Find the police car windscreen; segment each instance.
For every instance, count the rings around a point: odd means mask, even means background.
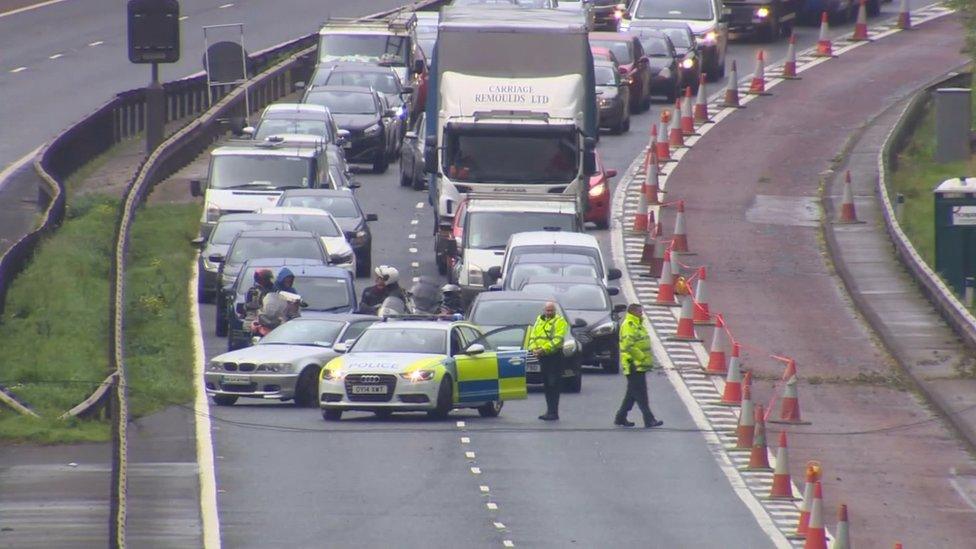
[[[610,304],[602,287],[597,285],[542,283],[534,283],[530,281],[522,286],[522,290],[529,292],[533,291],[542,292],[555,296],[561,305],[568,310],[603,311],[609,311]]]
[[[506,131],[491,132],[482,130],[469,132],[459,128],[447,136],[447,151],[443,156],[445,163],[443,169],[450,179],[461,182],[472,181],[497,183],[534,184],[571,183],[578,174],[577,140],[575,134],[561,132],[549,134],[539,132],[529,135],[514,135]]]
[[[281,199],[278,205],[283,206],[305,207],[316,208],[324,210],[338,218],[356,218],[360,217],[359,211],[356,207],[353,199],[346,197],[324,196],[286,196]]]
[[[516,233],[531,231],[548,230],[574,231],[576,218],[574,214],[507,212],[470,212],[465,221],[467,226],[463,233],[466,247],[481,249],[505,249],[510,236]]]
[[[535,320],[542,312],[545,302],[536,300],[521,300],[487,300],[479,302],[471,313],[470,321],[480,326],[532,325]]]
[[[341,321],[323,320],[303,320],[288,321],[274,330],[260,340],[258,345],[313,345],[328,346],[333,344],[345,323]]]
[[[321,36],[319,46],[320,62],[377,62],[393,65],[406,66],[409,52],[409,41],[407,37],[379,34],[370,35],[354,34],[326,34]]]
[[[302,157],[263,155],[250,156],[242,155],[224,155],[213,157],[209,185],[213,189],[276,188],[274,189],[307,187],[314,176],[311,159]]]
[[[335,237],[342,236],[342,233],[334,221],[328,217],[323,215],[312,215],[290,214],[288,216],[294,225],[296,230],[312,232],[324,237]]]
[[[211,238],[211,243],[219,245],[229,245],[235,236],[239,233],[246,230],[288,230],[292,227],[286,222],[274,220],[220,220],[215,228]]]
[[[447,351],[446,340],[447,330],[403,327],[387,329],[367,329],[357,341],[353,347],[353,352],[395,352],[433,354],[443,354]]]
[[[336,309],[346,309],[351,307],[351,298],[348,281],[342,278],[322,277],[306,277],[296,276],[295,287],[299,292],[302,298],[308,305],[307,310],[326,311]]]
[[[322,252],[317,240],[305,237],[297,238],[254,237],[238,238],[235,242],[226,263],[237,264],[249,259],[284,257],[285,258],[323,259]]]
[[[321,120],[306,120],[270,119],[266,119],[261,122],[256,130],[254,140],[264,141],[268,136],[289,134],[312,135],[321,137],[327,140],[329,137],[325,121]]]
[[[311,90],[304,102],[325,106],[334,114],[375,114],[377,109],[374,99],[374,95],[368,92],[332,91],[325,89]]]
[[[642,0],[633,16],[637,19],[663,19],[686,20],[712,20],[712,0]]]

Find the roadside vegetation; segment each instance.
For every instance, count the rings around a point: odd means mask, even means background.
[[[108,440],[109,423],[97,420],[58,420],[60,415],[83,400],[108,374],[108,278],[115,219],[120,205],[117,198],[94,194],[70,198],[65,223],[41,245],[31,262],[9,289],[4,313],[0,320],[0,382],[40,415],[40,419],[27,418],[5,409],[0,410],[0,439],[32,441],[46,443]],[[193,204],[162,204],[141,209],[136,218],[130,252],[126,340],[132,414],[147,414],[168,404],[189,402],[192,396],[192,355],[187,289],[194,251],[189,242],[198,227],[199,207]]]

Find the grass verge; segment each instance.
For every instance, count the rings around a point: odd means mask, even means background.
[[[66,221],[58,231],[44,241],[28,266],[9,289],[5,313],[0,320],[0,380],[37,411],[41,419],[26,418],[7,411],[0,411],[0,439],[54,443],[108,440],[108,423],[97,421],[60,421],[56,417],[85,398],[108,373],[108,280],[114,224],[119,200],[101,195],[83,195],[70,202]],[[136,217],[130,249],[127,289],[126,345],[132,414],[143,415],[169,404],[187,402],[192,399],[192,363],[187,288],[194,251],[188,240],[196,233],[200,207],[194,204],[161,204],[141,209]]]

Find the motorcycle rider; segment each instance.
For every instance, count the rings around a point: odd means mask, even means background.
[[[253,330],[258,335],[263,336],[287,321],[300,317],[301,297],[297,294],[286,291],[270,292],[265,296],[261,310],[258,314]]]
[[[253,274],[254,285],[248,289],[245,295],[243,326],[250,326],[257,318],[258,312],[262,306],[264,297],[270,292],[274,290],[274,286],[272,278],[272,271],[269,269],[257,269]]]
[[[295,278],[294,273],[287,267],[282,267],[279,271],[275,280],[274,287],[274,291],[279,292],[288,292],[296,294],[300,294],[294,286]]]
[[[399,272],[395,267],[384,265],[374,268],[374,278],[375,284],[364,289],[360,300],[361,310],[373,315],[387,297],[395,297],[405,302],[406,298],[405,293],[399,284]]]

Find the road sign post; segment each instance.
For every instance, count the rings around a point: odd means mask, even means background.
[[[175,63],[180,57],[179,8],[178,0],[128,0],[127,8],[128,54],[130,62],[140,64],[151,64],[151,80],[145,91],[146,97],[146,111],[145,126],[147,154],[151,153],[163,140],[165,121],[165,100],[164,91],[159,80],[159,63]]]

